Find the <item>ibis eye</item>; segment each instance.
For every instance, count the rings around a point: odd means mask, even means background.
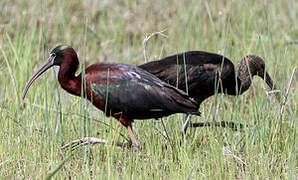
[[[55,53],[51,53],[50,56],[51,57],[56,57],[56,54]]]

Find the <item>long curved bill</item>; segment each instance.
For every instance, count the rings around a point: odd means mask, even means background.
[[[29,88],[34,81],[35,80],[42,74],[47,70],[53,66],[55,64],[53,64],[55,57],[56,56],[50,56],[45,64],[44,64],[32,75],[30,79],[27,83],[23,91],[22,95],[22,99],[24,99],[26,95]]]
[[[265,74],[265,81],[268,86],[269,86],[272,91],[277,90],[275,86],[274,87],[273,82],[271,78],[267,72]],[[274,93],[274,94],[276,98],[278,101],[279,103],[280,101],[280,93],[281,92],[277,91],[275,92]]]

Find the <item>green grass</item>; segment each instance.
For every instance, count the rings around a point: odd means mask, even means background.
[[[25,101],[21,101],[21,94],[26,82],[32,74],[46,59],[50,50],[58,44],[66,43],[72,45],[77,50],[81,63],[90,64],[97,62],[121,62],[136,65],[144,63],[142,40],[151,33],[166,29],[167,38],[155,36],[147,42],[147,54],[150,61],[180,52],[192,50],[201,50],[224,54],[235,63],[247,54],[255,54],[264,58],[268,71],[284,95],[287,88],[292,70],[298,64],[297,57],[298,23],[297,25],[298,4],[295,0],[281,1],[222,1],[188,0],[155,1],[135,0],[123,2],[106,0],[98,1],[33,1],[11,1],[5,0],[0,2],[0,130],[0,179],[37,179],[49,177],[64,179],[69,177],[103,179],[240,179],[295,179],[297,172],[296,128],[297,120],[297,71],[294,80],[281,122],[279,112],[280,106],[273,98],[265,96],[268,86],[258,78],[254,78],[253,86],[241,97],[231,97],[220,95],[209,99],[201,105],[202,116],[192,119],[196,121],[222,120],[238,122],[250,126],[241,132],[234,132],[228,129],[214,128],[200,128],[190,130],[180,146],[180,131],[183,115],[173,115],[163,119],[170,139],[164,138],[162,134],[164,130],[161,123],[155,120],[135,121],[134,128],[142,149],[139,155],[133,151],[109,145],[98,145],[93,148],[82,148],[72,153],[59,149],[63,144],[84,136],[89,136],[124,141],[120,134],[127,135],[124,127],[119,127],[116,132],[116,119],[105,117],[103,113],[81,98],[70,95],[61,89],[56,77],[57,69],[49,71],[36,81],[30,89]],[[99,122],[106,122],[111,126],[106,126]]]

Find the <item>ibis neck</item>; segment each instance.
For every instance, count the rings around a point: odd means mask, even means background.
[[[79,64],[78,58],[77,57],[75,53],[75,55],[69,54],[70,55],[65,55],[64,58],[65,59],[61,65],[60,68],[58,75],[58,80],[62,88],[68,92],[75,95],[80,96],[81,92],[81,80],[75,76],[75,72],[77,71]]]
[[[251,74],[250,75],[248,66],[246,64],[245,60],[243,60],[238,63],[237,78],[237,83],[238,93],[241,94],[245,92],[250,86],[252,81],[251,81],[254,74]]]

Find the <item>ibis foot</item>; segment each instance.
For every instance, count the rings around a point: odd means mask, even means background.
[[[103,139],[101,139],[93,137],[83,137],[85,138],[78,139],[64,145],[60,148],[63,150],[70,148],[71,148],[72,151],[75,150],[80,147],[85,146],[91,144],[89,145],[93,146],[100,143],[101,144],[107,144],[108,142],[107,140]],[[117,142],[116,142],[111,143],[117,145],[115,146],[130,148],[134,145],[130,141],[125,143]]]
[[[133,148],[136,152],[140,153],[141,151],[140,150],[140,146],[138,144],[134,144],[132,141],[128,141],[128,142],[122,144],[122,147],[131,148]]]
[[[140,153],[141,151],[140,150],[140,146],[137,144],[132,144],[132,146],[136,152]]]

